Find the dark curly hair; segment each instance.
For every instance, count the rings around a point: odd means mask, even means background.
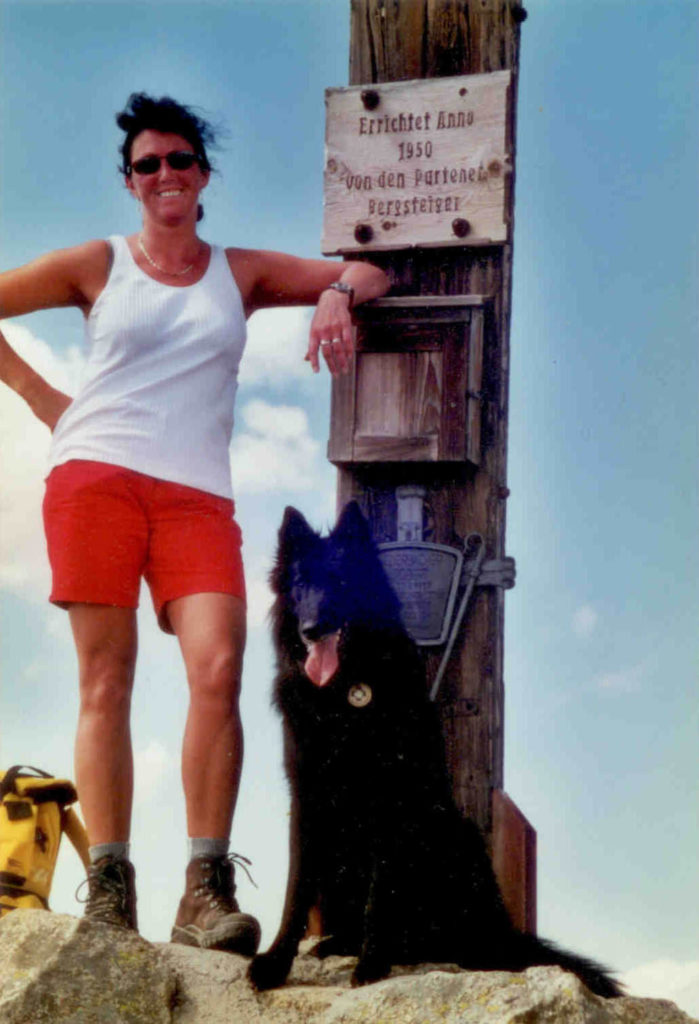
[[[190,108],[166,96],[156,99],[143,92],[136,92],[129,96],[125,109],[116,115],[116,123],[126,134],[120,149],[121,159],[120,171],[127,177],[132,174],[131,159],[131,150],[133,142],[137,135],[145,130],[151,130],[179,135],[190,143],[196,155],[201,170],[207,172],[213,169],[206,151],[207,146],[211,147],[216,145],[216,131],[206,120],[199,116]],[[200,204],[198,220],[202,220],[203,210]]]

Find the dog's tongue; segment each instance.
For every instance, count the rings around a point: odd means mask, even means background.
[[[338,651],[339,631],[328,635],[310,645],[307,659],[304,666],[306,674],[316,686],[321,687],[325,686],[337,671],[338,665]]]

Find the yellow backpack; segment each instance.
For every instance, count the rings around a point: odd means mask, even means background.
[[[89,865],[87,834],[77,814],[69,805],[77,801],[77,791],[70,781],[53,777],[39,769],[17,765],[0,774],[0,918],[16,908],[49,908],[48,899],[62,834],[67,834],[87,869]]]

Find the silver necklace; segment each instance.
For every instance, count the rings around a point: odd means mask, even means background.
[[[138,244],[141,251],[151,266],[161,273],[167,276],[183,276],[190,272],[194,266],[196,259],[183,269],[178,271],[171,271],[167,270],[158,264],[151,256],[146,249],[143,240],[142,235],[138,235]]]

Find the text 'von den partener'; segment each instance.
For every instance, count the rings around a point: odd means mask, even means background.
[[[445,185],[467,185],[488,180],[488,174],[484,166],[458,167],[441,166],[426,168],[424,166],[389,171],[383,170],[376,176],[348,173],[345,177],[345,186],[351,191],[395,190],[400,191]],[[465,129],[474,124],[474,111],[440,111],[401,112],[394,115],[362,116],[357,121],[358,136],[383,136],[407,133],[431,133],[439,131]],[[458,212],[460,205],[459,196],[428,196],[386,200],[369,199],[367,213],[373,215],[407,216],[422,213]],[[421,141],[397,141],[396,157],[399,164],[416,160],[431,160],[437,156],[433,142],[422,134]]]

